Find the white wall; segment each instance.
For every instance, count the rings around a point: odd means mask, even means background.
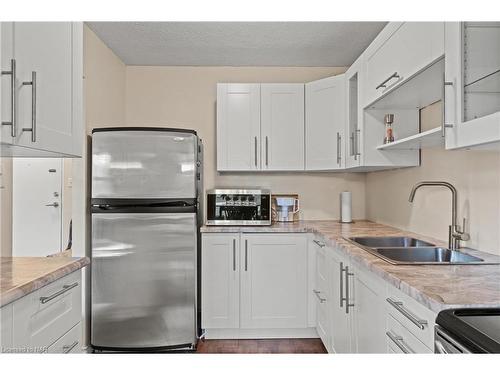
[[[269,188],[276,193],[298,193],[301,200],[301,219],[339,219],[339,193],[344,190],[353,191],[353,218],[365,218],[365,174],[325,173],[216,173],[216,83],[221,82],[293,82],[303,83],[345,72],[345,68],[291,67],[174,67],[126,66],[126,122],[128,126],[165,126],[195,129],[203,140],[205,153],[204,168],[204,189],[215,187],[258,187]]]
[[[451,193],[446,189],[435,187],[425,187],[418,190],[413,205],[407,201],[412,186],[417,182],[424,180],[441,180],[451,182],[458,189],[458,218],[466,217],[468,221],[467,230],[471,235],[471,239],[465,246],[500,255],[500,152],[423,150],[422,155],[422,165],[419,167],[371,173],[367,174],[366,185],[367,219],[405,229],[446,241],[448,237],[448,226],[451,221]],[[441,117],[441,105],[439,103],[422,110],[422,127],[426,129],[440,125]]]

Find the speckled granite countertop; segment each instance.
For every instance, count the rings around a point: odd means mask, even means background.
[[[448,308],[463,307],[500,307],[500,265],[393,265],[377,257],[347,241],[343,237],[366,236],[409,236],[428,241],[440,246],[448,247],[446,243],[410,232],[388,226],[367,221],[358,221],[353,224],[341,224],[336,221],[303,221],[294,223],[280,223],[265,227],[213,227],[205,226],[200,230],[205,233],[237,232],[248,233],[275,233],[298,232],[313,233],[321,237],[328,246],[338,248],[354,263],[367,269],[374,273],[435,312]],[[500,258],[492,254],[466,249],[465,252],[478,256],[486,261],[498,262]]]
[[[65,257],[0,257],[0,307],[8,304],[54,281],[88,265],[90,260],[86,257],[77,258]]]

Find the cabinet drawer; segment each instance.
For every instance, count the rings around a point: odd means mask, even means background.
[[[38,347],[42,351],[49,347],[59,338],[80,322],[82,313],[81,300],[81,272],[77,271],[58,280],[14,302],[13,311],[14,318],[13,323],[13,342],[16,347]]]
[[[393,287],[389,287],[386,299],[386,308],[390,315],[401,324],[410,332],[427,346],[432,349],[434,340],[434,333],[433,329],[436,316],[437,315],[410,297]]]
[[[80,353],[82,346],[82,332],[81,323],[78,323],[48,348],[48,353],[57,353],[61,354],[76,353]]]
[[[386,334],[386,339],[388,348],[397,353],[406,353],[410,354],[415,353],[432,353],[432,350],[430,349],[419,340],[407,329],[390,315],[387,315],[387,320],[386,325],[387,329]]]

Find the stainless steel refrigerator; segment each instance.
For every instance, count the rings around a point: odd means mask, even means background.
[[[197,334],[197,291],[200,211],[201,175],[201,142],[194,131],[168,128],[104,128],[94,130],[92,134],[91,239],[91,344],[94,349],[118,351],[152,350],[194,348]]]

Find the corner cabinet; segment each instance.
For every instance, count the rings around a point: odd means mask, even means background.
[[[445,70],[444,121],[446,128],[446,149],[452,149],[473,147],[498,149],[500,145],[500,22],[446,22],[445,27]]]
[[[308,257],[307,235],[288,233],[271,234],[209,233],[202,233],[202,327],[205,331],[207,338],[231,338],[316,337],[314,328],[310,327],[308,302],[309,298]]]
[[[1,130],[2,156],[81,156],[84,136],[83,115],[83,24],[78,22],[2,22],[1,27],[1,116],[3,125]]]
[[[344,169],[345,163],[345,75],[339,75],[307,83],[305,87],[305,166],[307,171],[320,170],[331,170]]]
[[[255,84],[219,83],[217,87],[217,171],[299,171],[304,170],[304,84]]]

